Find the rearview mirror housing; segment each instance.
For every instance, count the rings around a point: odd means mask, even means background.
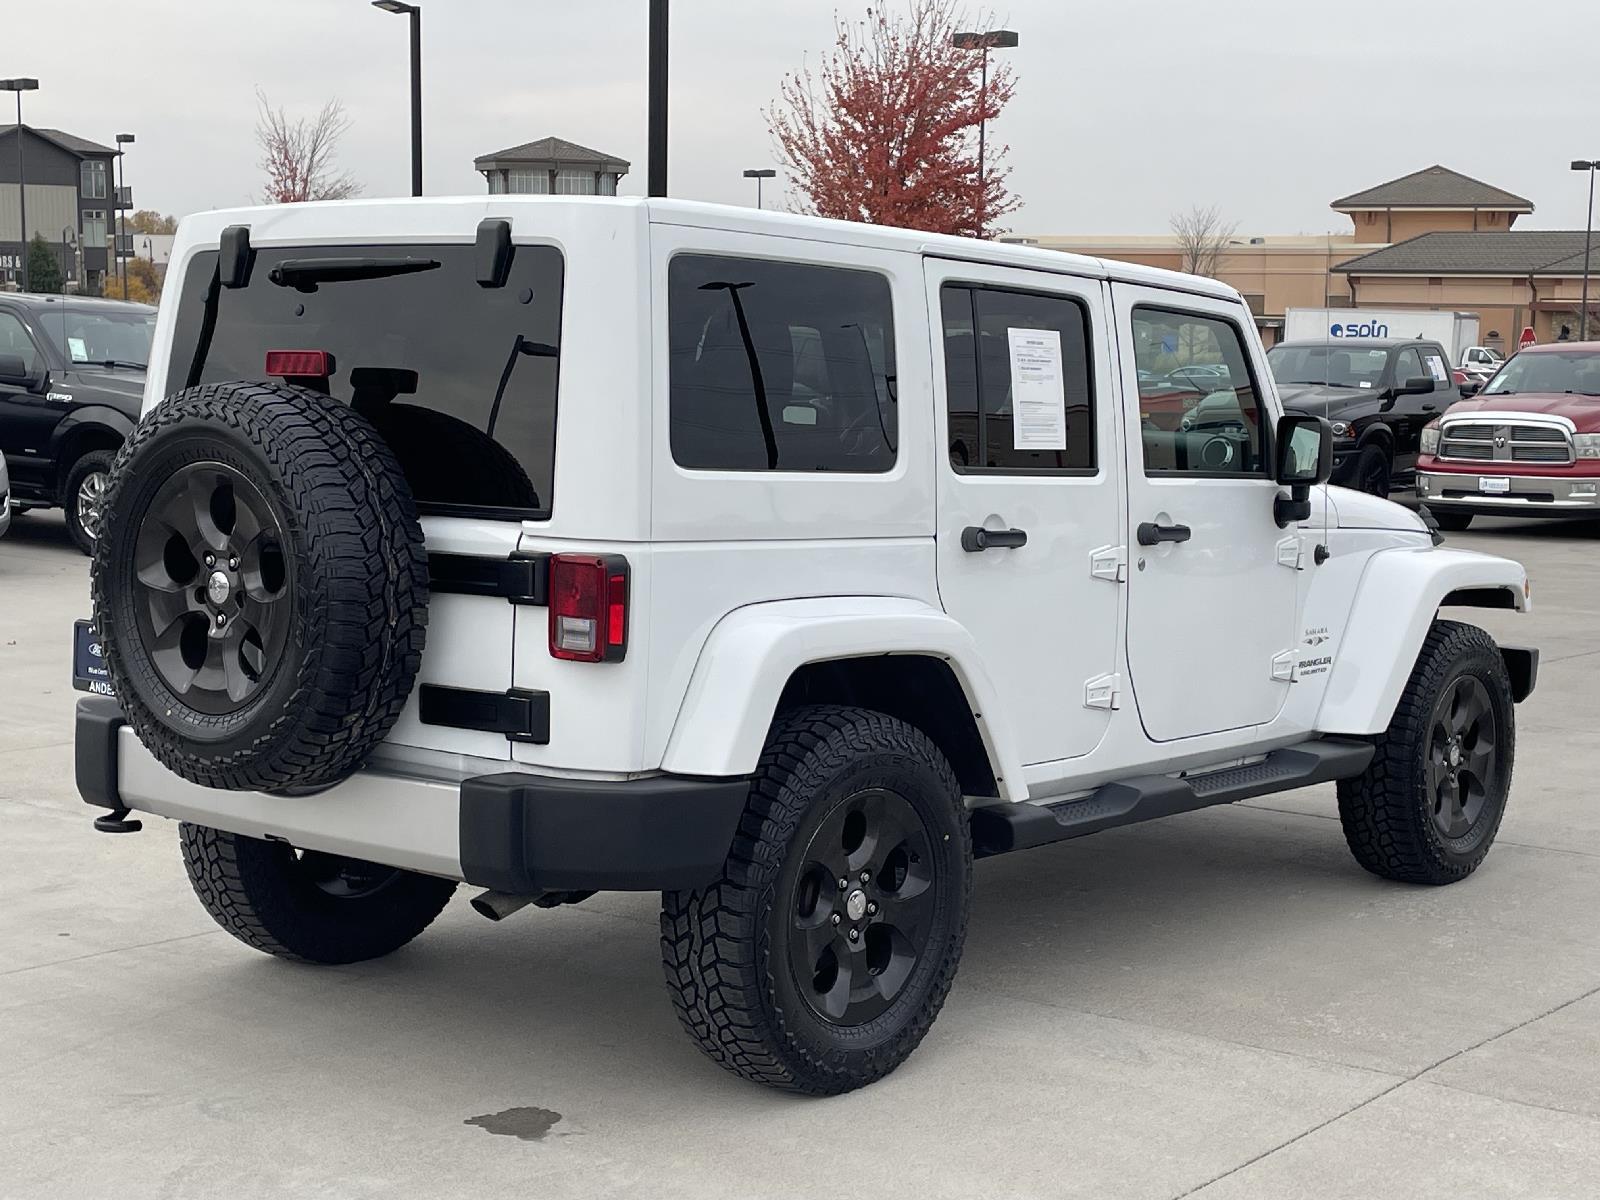
[[[1393,388],[1394,396],[1425,394],[1433,392],[1436,388],[1436,381],[1430,377],[1414,377]]]
[[[38,373],[29,370],[21,356],[10,354],[0,354],[0,383],[32,389],[36,388],[39,382]]]

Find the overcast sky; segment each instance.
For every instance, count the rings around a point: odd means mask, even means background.
[[[1011,184],[1026,206],[1010,221],[1016,233],[1163,233],[1171,213],[1193,204],[1217,204],[1244,234],[1318,233],[1350,227],[1326,206],[1330,199],[1437,162],[1531,198],[1538,210],[1518,227],[1582,228],[1586,191],[1568,161],[1600,154],[1591,48],[1600,42],[1600,6],[1589,0],[1547,0],[1525,5],[1484,0],[1013,0],[999,8],[1003,24],[1018,31],[1016,96],[989,136],[1010,146]],[[372,197],[409,190],[406,20],[349,0],[0,0],[0,76],[37,75],[42,90],[24,96],[26,121],[108,143],[121,130],[138,136],[125,162],[137,205],[177,213],[248,203],[260,187],[252,129],[257,85],[293,114],[313,112],[330,95],[343,100],[354,123],[339,156]],[[482,193],[473,157],[552,133],[632,161],[623,192],[645,189],[646,0],[424,0],[425,186],[430,193]],[[783,73],[829,47],[835,11],[858,16],[866,0],[675,0],[672,13],[671,192],[686,198],[751,203],[741,169],[773,163],[763,116]]]

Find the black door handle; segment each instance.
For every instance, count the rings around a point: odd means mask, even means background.
[[[1137,538],[1139,545],[1152,546],[1165,542],[1181,543],[1190,540],[1192,532],[1189,526],[1180,524],[1162,525],[1152,522],[1143,522],[1137,528]]]
[[[1021,529],[991,530],[980,527],[968,527],[962,530],[961,543],[963,550],[970,552],[979,552],[992,547],[999,548],[1021,548],[1027,543],[1027,533]]]

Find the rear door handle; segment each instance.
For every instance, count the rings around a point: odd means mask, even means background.
[[[1027,543],[1027,533],[1023,530],[1014,528],[1003,530],[990,530],[980,527],[966,527],[961,533],[961,544],[964,551],[971,552],[980,552],[992,547],[997,548],[1021,548]]]
[[[1152,522],[1143,522],[1137,528],[1137,538],[1139,545],[1152,546],[1165,542],[1182,543],[1191,539],[1192,532],[1189,526],[1180,524],[1163,525]]]

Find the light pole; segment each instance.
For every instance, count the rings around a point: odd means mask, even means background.
[[[120,133],[114,136],[117,147],[117,176],[115,196],[115,209],[117,221],[115,228],[116,235],[114,239],[115,259],[120,268],[122,283],[122,297],[125,302],[129,297],[129,290],[126,259],[122,255],[125,230],[123,195],[123,185],[125,177],[123,162],[124,153],[122,146],[135,143],[135,136],[130,133]]]
[[[667,196],[668,32],[668,0],[650,0],[648,33],[647,132],[647,194],[652,197]]]
[[[1010,30],[991,30],[952,33],[951,44],[960,49],[979,49],[982,54],[980,84],[980,110],[978,176],[979,191],[978,196],[978,232],[981,237],[984,224],[984,211],[986,203],[985,148],[985,116],[987,93],[987,59],[990,48],[1015,48],[1019,43],[1018,33]]]
[[[1590,265],[1590,244],[1592,237],[1595,178],[1595,170],[1600,167],[1600,160],[1575,160],[1570,163],[1572,171],[1586,171],[1589,176],[1589,190],[1586,226],[1579,341],[1587,341],[1588,300]]]
[[[762,208],[762,181],[776,176],[775,169],[747,169],[742,172],[744,178],[757,180],[757,204],[758,210]]]
[[[19,231],[22,250],[22,290],[26,292],[30,287],[28,257],[28,241],[26,233],[26,206],[22,111],[21,94],[25,91],[37,90],[39,85],[37,78],[0,79],[0,90],[15,91],[17,115],[16,125],[19,196]]]
[[[374,7],[393,14],[410,16],[411,130],[411,154],[412,196],[422,196],[422,132],[420,6],[404,3],[400,0],[372,0]]]
[[[75,240],[75,231],[69,226],[62,229],[63,269],[64,280],[68,282],[76,281],[77,277],[76,264],[76,257],[72,248]],[[78,284],[80,294],[82,290],[82,283]],[[62,291],[66,291],[64,282]]]

